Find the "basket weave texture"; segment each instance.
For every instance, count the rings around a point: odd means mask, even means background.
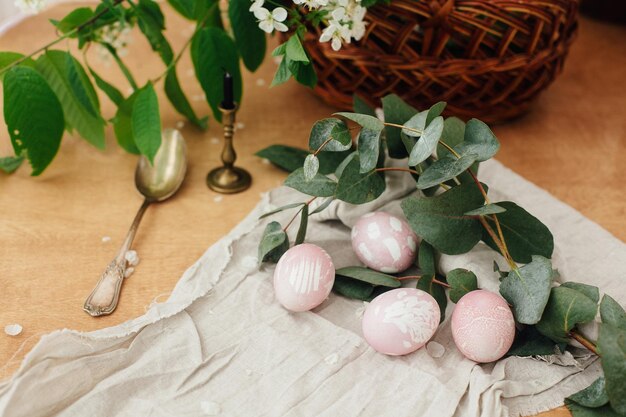
[[[311,56],[319,78],[315,93],[334,106],[344,109],[352,108],[352,96],[355,92],[374,106],[380,106],[380,98],[393,92],[419,109],[424,109],[439,101],[448,102],[447,112],[465,118],[476,117],[487,122],[499,122],[515,117],[525,112],[533,99],[552,82],[561,71],[569,48],[577,32],[578,0],[391,0],[390,5],[381,5],[370,8],[366,16],[367,32],[361,40],[345,46],[339,51],[333,51],[328,43],[319,43],[319,32],[309,32],[304,45]]]

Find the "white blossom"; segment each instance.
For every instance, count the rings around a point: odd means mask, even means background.
[[[254,0],[252,5],[250,6],[249,11],[254,13],[257,10],[263,7],[264,3],[264,0]]]
[[[326,28],[325,28],[320,37],[320,42],[326,42],[331,41],[331,45],[332,49],[336,51],[340,50],[343,42],[350,43],[350,33],[348,27],[335,20],[331,20]]]
[[[14,3],[22,12],[29,13],[37,13],[45,7],[48,0],[15,0]]]
[[[328,5],[328,0],[293,0],[293,3],[297,5],[301,5],[306,7],[310,10],[314,10]]]
[[[360,0],[329,0],[327,5],[321,9],[328,11],[331,18],[320,37],[320,42],[331,42],[332,49],[336,51],[340,49],[343,44],[349,44],[352,39],[359,40],[365,35],[366,27],[364,19],[367,9],[361,5]]]
[[[288,27],[282,22],[285,21],[288,15],[286,9],[279,7],[275,8],[271,13],[267,8],[260,7],[255,9],[253,12],[255,16],[259,21],[259,28],[267,33],[271,33],[275,30],[282,32],[288,31]]]

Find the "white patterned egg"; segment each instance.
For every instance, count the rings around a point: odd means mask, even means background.
[[[284,253],[277,264],[274,274],[274,289],[277,300],[287,309],[296,312],[309,310],[321,304],[328,296],[333,286],[335,277],[335,269],[331,257],[321,248],[312,244],[301,244],[293,247]]]
[[[493,362],[503,357],[510,348],[513,342],[515,334],[515,324],[512,312],[506,301],[500,295],[484,290],[476,290],[468,293],[461,298],[456,305],[451,318],[451,328],[454,342],[463,355],[476,362],[483,363]]]
[[[370,346],[379,352],[389,355],[403,355],[413,352],[426,344],[432,337],[436,331],[440,320],[440,309],[435,299],[429,294],[421,290],[413,288],[399,288],[384,293],[375,298],[367,307],[363,317],[362,324],[363,335]]]
[[[413,263],[416,254],[418,239],[415,233],[405,221],[393,215],[383,212],[374,212],[362,216],[353,227],[351,237],[353,250],[361,261],[370,268],[385,273],[396,273],[404,271]]]

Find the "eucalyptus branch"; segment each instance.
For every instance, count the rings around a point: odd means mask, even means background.
[[[291,225],[300,214],[304,208],[304,206],[308,206],[314,201],[318,198],[317,197],[313,197],[303,204],[303,205],[296,213],[291,219],[288,223],[283,229],[285,233]]]
[[[497,236],[495,232],[488,223],[484,217],[479,215],[478,219],[481,223],[492,239],[511,268],[513,270],[517,270],[518,268],[517,264],[514,262],[500,237]]]
[[[411,131],[417,133],[421,135],[423,132],[423,130],[412,128],[399,124],[391,123],[387,122],[383,122],[383,123],[385,126],[396,127],[401,129],[405,129],[409,131]]]
[[[570,336],[575,340],[585,347],[587,349],[599,356],[600,356],[596,346],[593,342],[589,340],[576,330],[572,330],[571,332],[570,330]]]
[[[107,7],[91,18],[70,31],[36,50],[28,55],[26,55],[0,70],[0,75],[38,54],[74,35],[89,26],[93,24],[100,18],[110,11],[111,7]],[[114,0],[113,6],[117,6],[125,0]]]

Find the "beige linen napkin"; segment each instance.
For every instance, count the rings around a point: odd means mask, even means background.
[[[433,339],[445,348],[443,356],[432,357],[426,348],[404,357],[388,357],[372,351],[360,336],[360,319],[363,303],[333,295],[313,312],[289,313],[274,301],[271,279],[274,265],[257,266],[257,245],[267,220],[258,221],[258,216],[276,206],[305,198],[291,189],[279,188],[266,195],[257,208],[235,229],[212,247],[184,274],[167,302],[153,306],[145,315],[118,326],[88,333],[62,330],[46,335],[26,357],[16,375],[0,384],[0,415],[7,416],[229,416],[407,416],[448,417],[457,416],[497,416],[530,414],[562,404],[562,398],[588,385],[599,374],[598,362],[592,358],[554,357],[541,359],[509,358],[495,364],[479,366],[461,356],[452,343],[448,321],[444,322]],[[626,273],[626,246],[603,229],[493,160],[482,167],[480,177],[490,185],[492,196],[515,200],[544,221],[554,231],[558,251],[555,262],[564,278],[596,284],[624,303],[626,296],[617,279]],[[414,190],[414,185],[394,173],[387,177],[398,184],[368,209],[335,202],[325,215],[311,217],[308,240],[329,250],[338,267],[358,264],[349,244],[349,229],[335,219],[351,225],[361,209],[398,210],[397,199]],[[492,288],[495,278],[490,265],[497,255],[480,244],[469,254],[441,259],[445,270],[460,266],[471,268],[479,275],[481,287]],[[277,219],[283,221],[292,214],[281,213]]]

